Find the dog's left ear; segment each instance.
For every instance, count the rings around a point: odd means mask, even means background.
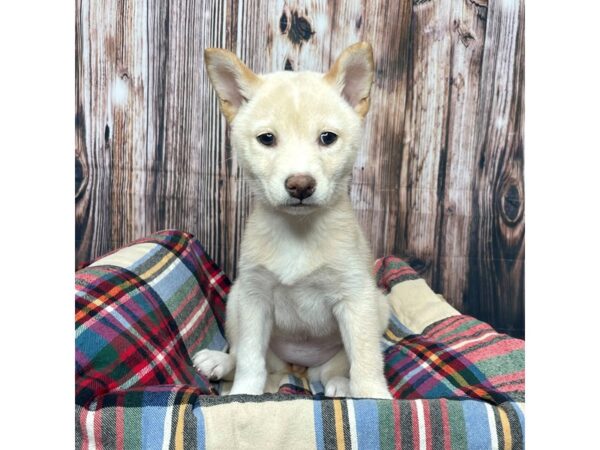
[[[339,57],[326,75],[324,76],[325,80],[335,86],[341,94],[361,117],[365,116],[369,108],[369,99],[370,91],[373,79],[374,67],[372,47],[368,42],[359,42],[347,48]]]

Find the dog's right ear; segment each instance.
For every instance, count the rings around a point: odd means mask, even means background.
[[[238,59],[235,54],[226,50],[214,48],[210,48],[204,50],[204,59],[207,72],[210,80],[219,97],[221,109],[228,122],[232,122],[241,105],[249,100],[254,94],[256,90],[261,84],[261,79]]]

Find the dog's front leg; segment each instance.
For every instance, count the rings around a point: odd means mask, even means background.
[[[381,333],[381,328],[377,302],[380,298],[374,288],[362,290],[360,294],[343,300],[335,306],[334,313],[337,318],[344,346],[350,362],[350,394],[354,397],[385,398],[391,399],[384,373],[383,357],[380,345]]]
[[[239,290],[240,303],[237,309],[237,332],[236,367],[233,384],[229,395],[244,394],[261,395],[264,391],[267,376],[266,361],[266,355],[273,323],[271,303],[265,293],[265,285],[252,287],[242,283]]]

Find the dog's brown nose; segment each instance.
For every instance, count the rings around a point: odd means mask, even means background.
[[[314,193],[316,186],[316,180],[312,176],[306,175],[294,175],[287,178],[285,182],[286,189],[290,196],[302,200],[309,197]]]

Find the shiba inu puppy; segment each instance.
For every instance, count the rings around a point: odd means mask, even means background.
[[[205,64],[211,82],[218,95],[222,111],[231,126],[232,145],[255,196],[254,208],[248,219],[241,245],[238,275],[227,300],[226,336],[230,344],[230,353],[208,350],[199,351],[193,358],[196,369],[213,380],[234,376],[230,394],[263,394],[268,373],[307,367],[309,380],[323,383],[326,396],[391,398],[386,383],[380,339],[389,321],[389,306],[386,298],[377,288],[372,275],[373,262],[369,247],[352,210],[348,189],[352,168],[361,142],[363,119],[369,108],[369,97],[374,71],[371,45],[363,42],[347,48],[326,74],[311,72],[280,72],[256,75],[232,53],[221,49],[206,49]]]

